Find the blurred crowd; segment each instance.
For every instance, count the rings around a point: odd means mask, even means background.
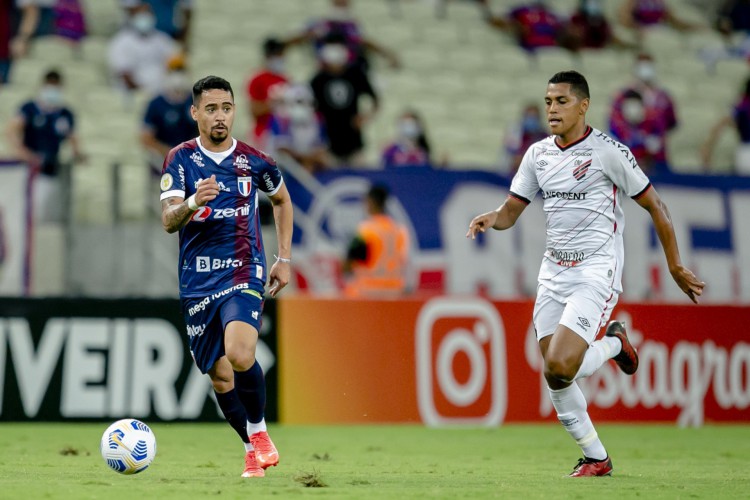
[[[397,168],[405,165],[444,169],[461,160],[433,150],[426,123],[418,109],[402,109],[394,123],[389,143],[369,146],[382,148],[377,166],[365,162],[366,132],[387,97],[378,89],[375,71],[401,71],[403,65],[397,48],[369,37],[353,10],[353,0],[330,0],[329,8],[299,28],[286,33],[269,33],[259,48],[263,62],[237,90],[247,95],[252,128],[247,141],[275,156],[282,165],[296,165],[313,174],[336,168]],[[485,24],[475,29],[497,29],[511,38],[533,66],[538,64],[538,55],[545,50],[569,51],[573,64],[582,51],[611,51],[620,59],[631,62],[631,76],[611,98],[607,132],[630,148],[647,174],[670,173],[669,135],[680,126],[680,107],[659,81],[660,62],[645,49],[650,29],[660,25],[689,37],[692,32],[714,30],[720,34],[721,47],[705,47],[698,53],[709,75],[722,60],[750,58],[750,0],[726,0],[708,14],[704,24],[685,21],[666,0],[620,0],[616,16],[608,18],[603,0],[581,0],[572,12],[558,12],[551,1],[519,1],[514,7],[498,13],[490,0],[454,0],[474,3]],[[201,71],[191,66],[191,26],[195,8],[193,0],[117,0],[124,21],[110,39],[106,53],[110,82],[125,96],[136,93],[149,96],[138,133],[150,171],[159,174],[163,157],[170,148],[198,134],[190,115],[192,79]],[[40,177],[53,185],[60,169],[60,145],[70,140],[75,161],[85,161],[85,144],[79,144],[75,131],[75,111],[64,104],[64,82],[76,79],[59,68],[49,68],[36,91],[5,127],[16,156],[36,167]],[[13,81],[13,62],[33,55],[32,45],[38,36],[56,36],[75,51],[88,32],[83,0],[0,0],[0,8],[6,14],[0,21],[0,85]],[[732,170],[738,174],[750,174],[750,79],[738,93],[736,105],[706,131],[704,143],[695,146],[707,173],[711,170],[713,152],[724,131],[734,129],[740,140]],[[512,174],[529,145],[548,134],[543,108],[535,102],[520,103],[514,122],[497,125],[506,130],[497,169]],[[289,51],[307,45],[318,69],[305,81],[293,80],[287,68]],[[716,81],[716,85],[738,85],[734,82]],[[385,64],[373,64],[372,57],[380,58]]]

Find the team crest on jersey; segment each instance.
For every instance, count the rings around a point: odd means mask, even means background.
[[[202,168],[205,166],[203,160],[203,158],[199,151],[194,151],[196,152],[192,153],[190,157],[193,162],[197,165]]]
[[[578,181],[582,180],[585,176],[593,160],[589,160],[585,162],[581,160],[577,160],[574,164],[573,177]]]
[[[252,184],[252,177],[238,177],[237,181],[238,183],[238,189],[241,195],[245,196],[245,197],[249,196],[251,190]]]
[[[172,187],[173,183],[173,178],[171,174],[167,173],[165,173],[161,178],[160,184],[161,188],[162,191],[166,191],[168,190]]]
[[[233,164],[235,168],[237,168],[243,170],[248,170],[250,169],[249,162],[245,154],[239,154],[235,159]]]

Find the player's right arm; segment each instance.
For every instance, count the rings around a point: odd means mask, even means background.
[[[518,218],[534,197],[539,189],[538,180],[536,176],[536,149],[533,144],[525,153],[518,170],[512,181],[510,188],[510,193],[503,204],[496,210],[479,215],[471,221],[466,236],[474,239],[478,233],[484,233],[490,228],[498,230],[504,230],[513,226]]]
[[[484,233],[489,227],[498,230],[504,230],[512,227],[527,205],[526,203],[510,195],[509,195],[504,202],[498,209],[476,216],[471,222],[466,236],[474,239],[478,233]]]
[[[182,197],[176,196],[169,197],[162,200],[162,223],[165,230],[169,233],[173,233],[184,227],[197,209],[204,206],[209,202],[217,197],[219,193],[219,187],[214,174],[209,178],[198,181],[196,192],[186,200]]]

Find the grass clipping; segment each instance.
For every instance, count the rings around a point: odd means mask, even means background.
[[[306,487],[325,487],[329,486],[321,479],[319,471],[313,469],[313,472],[301,472],[297,474],[294,478],[295,481],[300,483]]]

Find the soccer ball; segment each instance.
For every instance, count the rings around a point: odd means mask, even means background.
[[[136,419],[123,419],[113,423],[107,428],[101,438],[100,449],[102,456],[109,467],[119,473],[128,475],[138,473],[146,469],[152,462],[156,454],[156,442],[154,434],[146,424]]]

